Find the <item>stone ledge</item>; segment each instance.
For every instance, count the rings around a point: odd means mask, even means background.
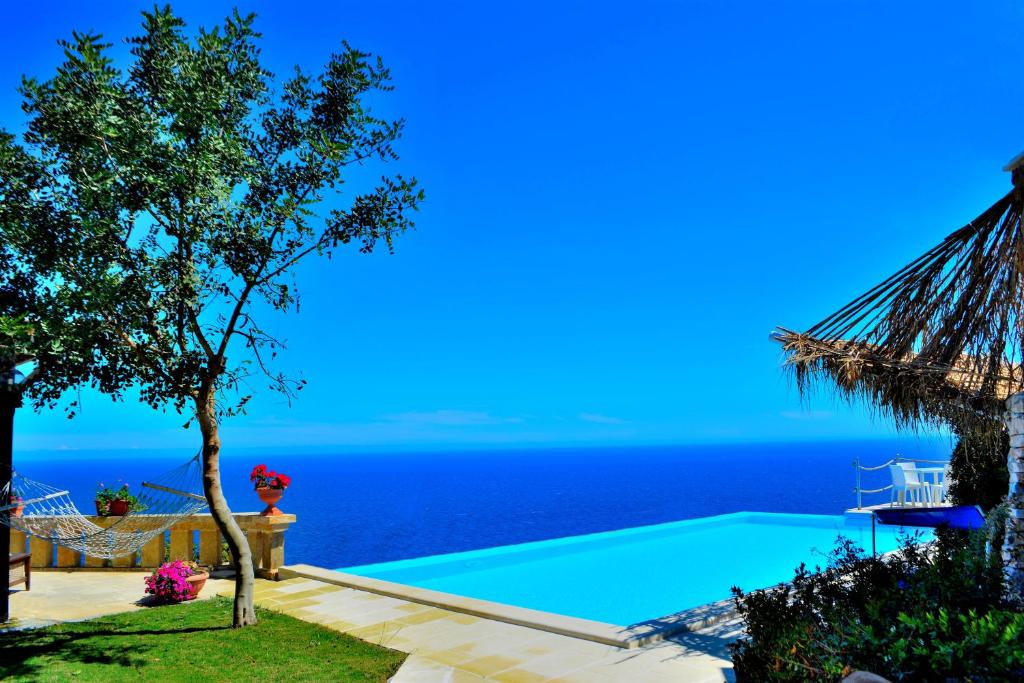
[[[704,628],[736,615],[731,600],[722,601],[647,621],[627,627],[456,595],[302,564],[280,567],[279,579],[306,578],[466,614],[627,649],[639,648],[665,639],[675,634]]]
[[[284,531],[297,520],[297,515],[288,513],[274,516],[263,516],[258,512],[231,513],[235,520],[243,531],[273,532]],[[197,513],[179,519],[172,527],[187,527],[191,530],[198,531],[216,531],[218,528],[210,513]],[[122,520],[122,517],[112,516],[84,515],[84,518],[100,527],[109,527]],[[152,516],[144,513],[130,515],[135,518],[144,518]],[[50,519],[50,515],[33,516],[33,519]]]

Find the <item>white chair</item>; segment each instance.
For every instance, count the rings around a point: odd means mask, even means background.
[[[892,479],[890,506],[898,500],[900,507],[908,504],[912,505],[918,502],[931,502],[931,490],[929,485],[922,483],[913,463],[898,463],[889,466]]]
[[[907,483],[917,494],[918,503],[931,503],[933,500],[932,496],[931,483],[918,469],[916,463],[912,462],[899,462],[899,466],[903,469]]]

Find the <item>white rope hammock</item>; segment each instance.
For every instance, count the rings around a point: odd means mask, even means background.
[[[152,539],[163,533],[178,521],[204,509],[207,504],[202,492],[200,463],[198,454],[188,462],[149,482],[143,482],[137,497],[142,508],[117,518],[108,527],[97,525],[79,512],[66,490],[60,490],[12,472],[10,481],[0,492],[0,523],[22,532],[77,551],[91,557],[108,559],[135,554]]]

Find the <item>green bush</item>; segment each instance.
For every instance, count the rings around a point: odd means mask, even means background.
[[[958,434],[958,439],[950,460],[952,484],[950,493],[957,504],[979,505],[986,510],[993,508],[1005,498],[1009,487],[1009,474],[1007,466],[1007,458],[1010,446],[1008,433],[999,425],[986,428],[978,427]]]
[[[862,654],[865,664],[858,667],[883,672],[892,680],[917,680],[952,679],[958,681],[1008,681],[1024,679],[1024,614],[995,609],[981,616],[973,610],[953,615],[944,607],[934,612],[925,612],[914,615],[903,613],[898,615],[896,624],[885,626],[862,625],[846,634],[846,649]]]
[[[746,593],[734,587],[736,606],[746,625],[746,637],[732,645],[737,681],[778,682],[839,679],[854,670],[871,671],[895,681],[989,681],[1024,680],[1024,617],[1003,603],[1002,567],[997,548],[990,552],[986,530],[971,533],[939,529],[935,543],[921,544],[913,538],[904,538],[898,551],[886,557],[868,557],[849,540],[840,538],[824,569],[799,566],[792,584]]]

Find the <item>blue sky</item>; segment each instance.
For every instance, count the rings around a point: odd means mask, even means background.
[[[1021,108],[1024,11],[1015,3],[856,2],[386,3],[306,2],[240,4],[259,14],[265,63],[277,73],[320,66],[343,39],[385,58],[398,88],[378,110],[409,120],[397,170],[418,176],[428,193],[415,232],[402,239],[395,255],[357,256],[306,264],[299,274],[303,312],[274,319],[270,326],[290,342],[282,367],[303,372],[310,384],[290,409],[268,392],[255,398],[249,415],[224,425],[226,447],[411,448],[477,444],[668,443],[868,438],[889,434],[887,423],[824,396],[804,407],[779,369],[779,351],[767,338],[775,324],[805,329],[979,213],[1010,187],[1001,166],[1024,146],[1017,132]],[[22,73],[46,78],[62,57],[55,41],[76,29],[96,29],[117,42],[138,30],[140,4],[47,2],[8,6],[0,43],[0,126],[17,131],[22,123],[16,88]],[[181,417],[85,393],[82,416],[69,423],[60,412],[18,415],[18,449],[190,447],[199,443]],[[216,23],[233,5],[210,0],[174,4],[192,26]]]

